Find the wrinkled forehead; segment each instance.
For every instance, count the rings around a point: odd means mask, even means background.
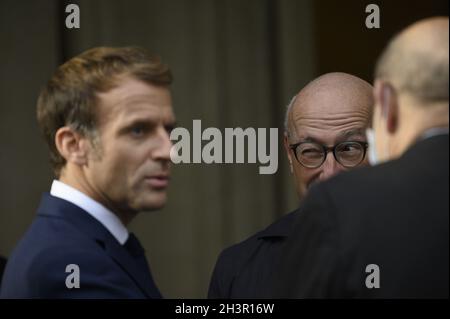
[[[131,117],[152,118],[160,118],[173,117],[172,103],[169,89],[165,87],[154,86],[132,79],[123,83],[112,90],[98,95],[99,99],[99,106],[98,110],[100,115],[99,122],[102,123],[126,120]]]
[[[369,126],[371,118],[372,104],[371,96],[365,92],[362,94],[353,90],[341,90],[330,88],[326,90],[319,90],[315,92],[309,92],[306,94],[300,94],[292,110],[290,121],[290,133],[297,139],[305,139],[312,138],[326,142],[333,143],[337,140],[345,137],[350,138],[357,132],[363,132]]]
[[[314,116],[319,117],[323,114],[333,114],[337,115],[345,113],[362,112],[369,114],[373,103],[373,99],[372,90],[359,86],[347,84],[348,85],[317,85],[306,89],[299,94],[293,109],[293,112],[298,115],[307,116]]]

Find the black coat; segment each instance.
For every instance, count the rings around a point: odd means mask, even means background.
[[[261,298],[267,295],[270,286],[268,281],[280,257],[282,245],[288,237],[291,227],[297,213],[295,211],[283,217],[279,220],[262,231],[242,242],[226,249],[221,253],[216,264],[211,280],[208,296],[208,298],[231,298],[235,299],[244,298]]]
[[[289,238],[286,242],[280,267],[272,281],[274,297],[305,298],[338,298],[345,297],[368,298],[448,298],[449,294],[449,139],[447,134],[419,141],[397,159],[371,168],[364,168],[341,174],[312,188],[302,207]],[[379,266],[380,288],[367,288],[366,279],[373,283],[373,270],[366,271],[366,267],[372,264]]]

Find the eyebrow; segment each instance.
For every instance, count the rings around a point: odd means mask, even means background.
[[[357,129],[352,129],[344,131],[339,133],[336,138],[336,142],[341,142],[346,140],[350,138],[351,137],[361,137],[365,138],[365,133],[364,129],[360,128],[355,128]],[[323,144],[323,141],[319,139],[321,138],[317,138],[310,136],[308,136],[304,138],[301,138],[299,142],[311,142],[316,143]]]
[[[152,119],[146,118],[145,119],[139,118],[135,118],[135,119],[128,121],[122,125],[121,126],[119,130],[119,134],[128,132],[131,129],[136,126],[141,126],[148,129],[152,127],[156,126],[159,124],[159,120]],[[166,127],[175,128],[177,124],[175,120],[170,120],[166,121],[161,122],[165,128]]]
[[[356,128],[358,129],[353,129],[342,132],[338,134],[338,138],[336,139],[346,139],[353,136],[358,136],[365,137],[365,133],[364,129],[360,128]]]

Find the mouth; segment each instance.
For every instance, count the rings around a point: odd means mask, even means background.
[[[168,187],[170,178],[169,175],[165,174],[155,174],[157,175],[147,176],[144,178],[144,182],[153,188],[158,189],[164,189]]]

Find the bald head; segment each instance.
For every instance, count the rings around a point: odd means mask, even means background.
[[[448,17],[436,17],[419,21],[407,28],[392,39],[382,54],[376,66],[375,78],[390,82],[399,94],[406,93],[419,101],[423,104],[448,101],[449,96],[448,92],[449,78],[449,22]]]
[[[372,86],[365,81],[355,76],[345,73],[336,72],[324,74],[312,81],[307,85],[291,100],[286,114],[285,125],[287,135],[296,131],[296,122],[301,122],[303,118],[313,119],[317,125],[326,124],[327,121],[332,122],[336,119],[351,115],[365,126],[370,123],[373,103],[372,90]]]
[[[370,125],[373,104],[372,86],[363,80],[349,74],[341,73],[328,73],[312,81],[299,92],[291,102],[286,114],[286,134],[284,142],[291,169],[295,179],[298,194],[301,198],[313,184],[327,179],[342,171],[365,163],[363,146],[366,141],[365,130]],[[324,145],[328,148],[337,145],[348,154],[354,154],[356,159],[352,166],[345,166],[334,157],[333,152],[327,152],[322,163],[318,167],[310,166],[300,163],[298,156],[315,156],[319,150],[319,158]]]

